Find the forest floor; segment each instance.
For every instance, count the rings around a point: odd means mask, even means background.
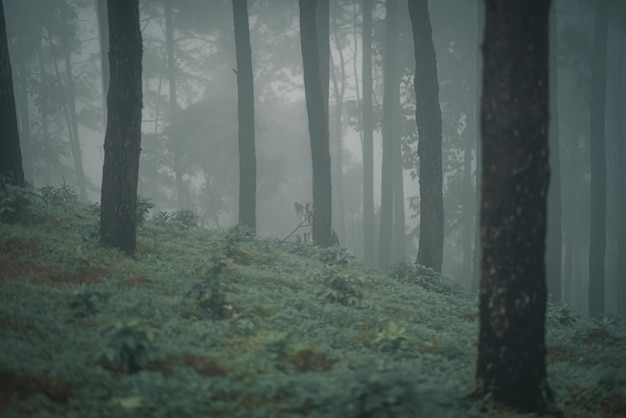
[[[466,295],[452,279],[410,264],[399,264],[383,272],[356,263],[344,250],[256,238],[241,227],[211,232],[194,227],[190,217],[161,213],[146,220],[139,228],[136,260],[97,245],[98,209],[48,195],[46,199],[25,196],[3,203],[0,212],[6,222],[0,224],[0,417],[342,417],[521,417],[485,399],[472,398],[477,351],[478,315],[476,295]],[[612,315],[587,321],[565,306],[550,306],[547,321],[548,375],[559,409],[568,417],[626,417],[626,324]]]

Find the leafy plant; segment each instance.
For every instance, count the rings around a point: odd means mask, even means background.
[[[81,318],[87,317],[96,311],[96,306],[107,298],[102,293],[85,289],[84,288],[70,294],[67,298],[67,302],[68,306],[73,312],[74,317]]]
[[[180,210],[175,212],[161,211],[156,214],[153,219],[154,223],[159,226],[171,226],[183,229],[190,229],[198,226],[198,217],[196,213],[191,210]]]
[[[49,203],[53,205],[60,206],[76,202],[78,199],[78,195],[77,191],[75,187],[67,184],[65,182],[59,186],[53,186],[49,185],[41,187],[39,190],[39,192],[44,199]]]
[[[138,226],[143,224],[146,220],[146,216],[149,212],[149,211],[155,207],[155,204],[148,198],[144,198],[138,195],[136,208],[137,212],[136,217],[136,223]]]
[[[327,265],[331,265],[343,266],[348,265],[350,261],[355,259],[355,257],[348,253],[346,249],[338,247],[329,247],[327,248],[323,248],[318,255],[318,259],[323,263]]]
[[[12,223],[24,219],[33,213],[34,208],[32,200],[32,197],[41,197],[32,191],[26,188],[13,185],[9,183],[4,184],[0,183],[3,187],[0,187],[0,222],[5,223]]]
[[[562,304],[562,305],[558,307],[554,313],[554,316],[557,323],[561,325],[570,327],[579,321],[580,315],[576,311],[566,304]]]
[[[403,343],[407,341],[406,329],[400,327],[393,321],[388,324],[388,327],[377,333],[373,343],[384,351],[393,351],[397,350],[401,347]]]
[[[153,358],[155,351],[153,343],[159,331],[137,319],[125,322],[120,320],[108,329],[109,340],[99,357],[102,366],[108,369],[127,374],[137,373],[146,367]]]
[[[329,267],[323,280],[326,288],[320,292],[324,302],[337,303],[347,306],[354,306],[359,304],[363,297],[361,289],[364,279],[349,272],[342,271],[335,267]]]
[[[420,416],[420,410],[412,379],[396,372],[377,373],[357,372],[348,384],[348,393],[336,401],[331,417],[344,418],[410,418]]]
[[[187,311],[186,313],[202,319],[212,319],[216,320],[228,318],[232,316],[234,309],[232,305],[228,302],[222,290],[224,277],[224,269],[228,266],[224,257],[217,256],[213,256],[202,278],[204,283],[197,283],[183,296],[183,302]]]
[[[282,241],[286,241],[292,236],[299,230],[303,228],[308,228],[312,226],[313,222],[313,213],[312,204],[313,203],[309,202],[303,205],[296,201],[294,204],[294,208],[299,219],[299,223],[298,224],[291,233],[286,236]],[[311,232],[308,232],[303,234],[304,239],[297,235],[297,242],[301,243],[303,239],[305,243],[310,242]]]
[[[393,279],[404,283],[417,285],[427,290],[445,294],[452,294],[460,292],[460,286],[451,280],[443,277],[434,270],[415,263],[408,263],[402,262],[391,265],[387,271],[387,276]]]
[[[241,243],[251,241],[254,237],[254,231],[248,227],[241,225],[236,225],[230,228],[229,228],[225,235],[224,251],[227,256],[232,256],[235,250],[239,247]]]

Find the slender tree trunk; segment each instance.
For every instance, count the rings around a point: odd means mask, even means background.
[[[108,0],[108,6],[110,80],[107,102],[108,116],[104,147],[105,153],[102,182],[101,203],[100,240],[102,245],[120,249],[129,255],[134,255],[136,250],[136,210],[139,163],[141,146],[142,72],[142,39],[139,20],[139,0]]]
[[[299,0],[300,15],[301,46],[303,62],[304,81],[313,170],[313,239],[319,246],[331,246],[332,207],[331,164],[329,147],[327,109],[325,105],[323,91],[320,74],[319,51],[317,43],[317,30],[315,21],[317,1],[313,0]]]
[[[88,201],[87,188],[87,182],[84,172],[78,127],[76,104],[75,88],[71,64],[71,53],[69,39],[63,36],[62,40],[65,66],[66,86],[68,93],[67,110],[69,114],[69,121],[68,130],[71,130],[70,139],[71,150],[79,193],[82,200]]]
[[[172,16],[171,0],[164,0],[164,10],[166,25],[166,44],[168,68],[168,73],[170,100],[170,115],[173,128],[177,127],[178,110],[176,80],[176,60],[174,52],[174,26]],[[171,144],[174,161],[174,168],[177,202],[177,208],[180,209],[186,208],[183,178],[184,173],[180,146],[178,138],[173,138]]]
[[[100,50],[100,66],[102,75],[101,80],[102,85],[103,119],[106,124],[107,118],[107,110],[106,105],[108,88],[110,80],[108,58],[109,44],[108,46],[109,38],[108,28],[107,1],[105,0],[96,0],[96,8],[98,23],[99,44]]]
[[[254,90],[250,38],[247,0],[232,0],[233,9],[237,63],[238,107],[239,131],[239,223],[256,230],[256,164]]]
[[[548,285],[548,292],[551,296],[553,302],[558,303],[562,301],[561,276],[562,254],[562,206],[561,202],[560,145],[558,118],[557,49],[558,44],[556,2],[553,2],[550,14],[550,43],[551,47],[549,55],[550,87],[550,113],[549,136],[551,177],[548,198],[548,205],[546,269]]]
[[[416,66],[415,77],[416,107],[416,118],[419,135],[418,151],[420,164],[419,173],[420,195],[420,231],[417,263],[441,272],[443,260],[443,185],[442,162],[442,120],[439,102],[439,89],[437,73],[436,55],[432,38],[432,31],[429,17],[427,0],[409,0],[409,12],[412,23]]]
[[[34,147],[32,142],[30,127],[30,111],[28,101],[28,89],[27,85],[28,79],[28,74],[25,59],[18,56],[17,66],[18,70],[17,90],[18,96],[16,100],[18,119],[20,130],[21,147],[23,158],[23,165],[25,178],[33,183],[34,180]]]
[[[616,150],[615,154],[616,174],[615,183],[617,186],[616,207],[617,218],[618,227],[617,240],[617,275],[618,313],[626,318],[626,255],[626,221],[626,188],[624,184],[624,179],[626,179],[626,125],[624,103],[626,99],[626,81],[622,75],[626,69],[626,55],[624,38],[624,34],[618,34],[619,38],[618,44],[617,69],[615,73],[617,77],[616,82],[617,85],[613,95],[616,119],[615,132],[615,140]]]
[[[20,186],[25,186],[24,173],[22,163],[22,159],[13,84],[11,65],[9,53],[4,7],[1,0],[0,1],[0,188],[2,188],[4,182]]]
[[[394,138],[394,153],[393,160],[395,163],[393,167],[393,207],[394,211],[393,222],[393,231],[392,262],[401,262],[405,261],[406,245],[405,209],[404,204],[405,200],[404,195],[404,186],[401,143],[399,135],[400,129],[398,118],[396,116],[395,121]],[[396,109],[399,109],[400,104],[398,95],[398,100]],[[393,115],[399,115],[398,110]]]
[[[343,101],[346,84],[345,61],[340,39],[338,26],[336,20],[336,7],[332,20],[332,32],[335,42],[340,60],[338,67],[339,77],[337,73],[332,56],[330,56],[330,62],[332,70],[330,73],[335,106],[334,108],[333,127],[331,141],[334,139],[335,152],[331,157],[333,160],[333,165],[331,173],[333,176],[333,208],[335,229],[339,237],[346,237],[343,192],[343,131],[342,115],[343,109]]]
[[[591,191],[590,222],[591,228],[589,258],[589,316],[593,317],[605,311],[605,261],[606,239],[606,162],[605,139],[605,120],[607,41],[609,5],[609,1],[599,1],[596,5],[594,28],[591,102],[590,121],[590,165]]]
[[[49,117],[49,101],[47,89],[43,89],[40,93],[40,103],[39,108],[41,121],[42,133],[43,162],[44,168],[44,175],[43,184],[52,184],[52,168],[56,161],[57,155],[52,152],[52,139],[50,133],[48,115]],[[43,52],[43,46],[40,40],[37,46],[37,55],[40,72],[40,79],[42,86],[47,83],[48,76],[45,64]]]
[[[378,267],[386,267],[391,263],[393,228],[393,183],[394,147],[395,109],[398,94],[394,90],[398,89],[397,76],[397,11],[398,5],[396,0],[386,0],[385,35],[383,73],[383,123],[382,130],[383,152],[382,160],[381,185],[380,226],[378,253]]]
[[[482,276],[480,291],[480,331],[478,352],[477,375],[481,392],[493,395],[493,399],[520,412],[545,411],[552,402],[552,393],[547,382],[545,336],[545,319],[547,299],[545,268],[547,193],[549,178],[548,139],[548,19],[550,0],[532,0],[513,2],[502,0],[487,0],[485,37],[483,46],[484,64],[481,116],[483,161],[483,189],[481,210]]]
[[[363,257],[365,263],[371,265],[375,264],[375,232],[374,209],[373,179],[374,175],[373,140],[373,94],[372,89],[373,85],[372,66],[372,0],[363,0],[363,39],[362,43],[363,53],[362,73],[363,97],[362,121],[363,127],[363,142],[362,146],[363,156]]]
[[[479,112],[481,100],[482,86],[482,56],[480,52],[480,47],[483,41],[485,11],[483,1],[477,1],[477,36],[476,79],[475,83],[476,103],[474,110],[475,136],[476,163],[475,174],[475,194],[474,227],[474,238],[473,265],[471,289],[472,293],[477,293],[480,287],[481,263],[482,252],[481,247],[479,217],[479,209],[481,204],[482,174],[481,170],[482,164],[481,133],[479,119]]]

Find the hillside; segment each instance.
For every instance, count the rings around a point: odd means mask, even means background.
[[[489,400],[472,398],[478,329],[476,296],[464,294],[453,280],[409,264],[395,266],[384,273],[361,265],[340,249],[321,249],[308,245],[256,238],[240,227],[216,232],[198,229],[191,214],[155,214],[139,227],[137,260],[97,245],[97,208],[76,203],[72,194],[61,188],[35,194],[14,189],[0,196],[0,344],[0,415],[8,417],[189,417],[210,416],[237,417],[484,417],[517,416],[492,405]],[[559,406],[568,417],[626,417],[626,326],[622,320],[609,316],[593,321],[582,320],[566,306],[550,307],[548,318],[548,375]]]

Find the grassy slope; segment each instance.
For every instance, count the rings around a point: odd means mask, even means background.
[[[426,416],[431,417],[516,416],[483,400],[470,400],[466,395],[472,391],[478,327],[476,298],[459,292],[447,279],[437,280],[426,270],[419,276],[392,277],[350,261],[342,251],[251,238],[239,230],[209,232],[147,222],[139,231],[137,260],[128,259],[115,251],[100,248],[93,238],[98,219],[76,204],[38,209],[20,224],[0,224],[0,416],[125,417],[222,416],[226,417],[357,416]],[[560,408],[570,417],[626,416],[626,372],[626,332],[623,322],[611,317],[595,323],[579,320],[567,308],[551,308],[548,319],[549,377]],[[137,373],[125,373],[131,362],[118,356],[124,343],[143,369]],[[356,307],[331,302],[344,296]],[[376,410],[390,414],[373,415]]]

